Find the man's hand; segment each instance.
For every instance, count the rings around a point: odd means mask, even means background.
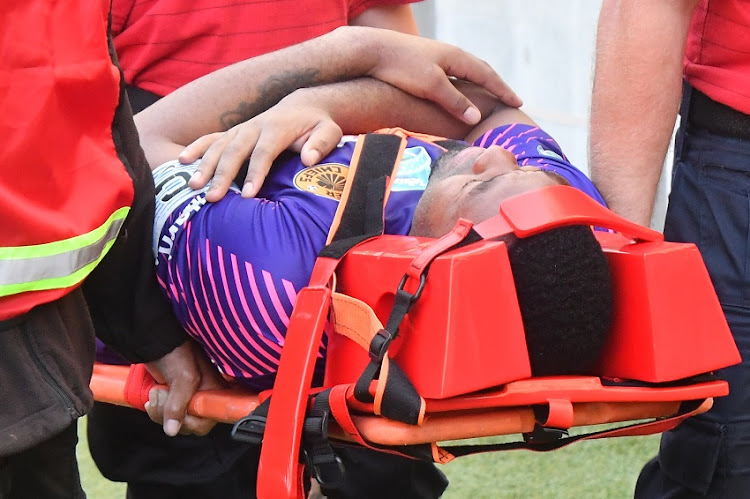
[[[468,124],[477,124],[482,116],[476,106],[450,82],[452,78],[468,81],[484,88],[506,105],[515,108],[522,106],[522,100],[485,61],[455,46],[427,38],[386,30],[358,27],[359,32],[353,36],[371,37],[368,61],[371,67],[367,74],[390,84],[417,97],[435,102],[456,118]]]
[[[274,107],[250,120],[233,127],[226,132],[211,134],[200,138],[191,144],[180,154],[179,159],[182,163],[190,163],[202,157],[200,165],[188,184],[195,189],[202,187],[207,179],[211,178],[211,187],[205,196],[208,202],[218,201],[226,192],[243,163],[250,157],[247,175],[242,190],[242,197],[254,197],[262,185],[275,159],[285,150],[300,152],[302,163],[311,167],[336,147],[343,135],[341,129],[324,109],[309,102],[301,102],[293,93]]]
[[[159,383],[170,385],[169,389],[153,388],[149,394],[149,401],[146,405],[146,410],[153,421],[163,424],[165,434],[174,437],[177,433],[204,435],[208,433],[217,422],[186,414],[188,405],[195,391],[226,388],[226,383],[200,350],[192,341],[187,341],[160,359],[146,364],[146,368]]]
[[[480,107],[452,84],[458,78],[484,88],[501,102],[512,107],[521,106],[521,100],[486,62],[454,46],[437,41],[384,29],[346,26],[311,40],[229,66],[194,81],[162,99],[134,117],[141,136],[141,143],[150,165],[158,165],[173,159],[184,147],[202,137],[207,137],[193,147],[206,150],[208,143],[220,137],[212,134],[256,117],[290,94],[301,89],[312,89],[355,80],[364,76],[384,82],[425,104],[433,102],[446,111],[445,115],[463,125],[474,125],[481,120]],[[265,139],[254,145],[259,153],[257,178],[251,180],[246,192],[257,192],[258,183],[267,168],[269,154],[263,154],[263,150],[283,150],[288,144],[269,146]],[[232,180],[226,177],[215,179],[207,196],[208,201],[218,201],[226,192]],[[357,116],[359,101],[346,108],[340,104],[334,121],[347,133],[354,133],[340,122],[350,110]],[[212,172],[202,169],[190,183],[192,188],[202,188],[209,180]],[[179,158],[183,161],[196,158],[192,146]],[[379,101],[379,107],[396,108],[391,101]],[[305,152],[302,147],[303,161],[311,161]],[[401,126],[397,121],[380,126]],[[320,134],[327,136],[330,124]],[[291,133],[301,133],[295,127]],[[220,136],[226,140],[231,140],[230,136]],[[318,150],[311,144],[310,151]],[[249,133],[251,142],[256,140]]]

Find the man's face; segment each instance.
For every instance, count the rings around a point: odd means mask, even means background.
[[[548,186],[564,184],[566,180],[555,174],[530,166],[519,167],[513,154],[497,145],[486,149],[473,146],[462,146],[446,153],[435,162],[429,182],[415,212],[411,234],[421,236],[438,237],[448,232],[460,217],[478,223],[497,214],[502,201],[520,193]]]

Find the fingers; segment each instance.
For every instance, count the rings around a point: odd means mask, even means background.
[[[196,417],[188,414],[185,418],[184,423],[181,430],[181,434],[188,434],[202,436],[207,435],[217,423],[215,420]]]
[[[261,130],[251,125],[235,127],[225,133],[208,148],[204,155],[199,168],[201,178],[206,177],[210,178],[210,185],[206,195],[206,200],[210,202],[217,202],[225,196],[242,166],[250,154],[255,149]],[[243,191],[243,196],[250,197],[254,194],[246,196]],[[258,185],[262,185],[262,180]]]
[[[321,159],[329,154],[339,143],[343,137],[343,133],[340,127],[331,120],[327,120],[318,124],[312,131],[300,150],[300,156],[303,164],[308,167],[317,164]]]
[[[179,154],[178,159],[182,164],[189,164],[202,157],[211,145],[223,136],[223,132],[216,132],[201,137],[190,144]],[[205,180],[202,185],[198,186],[198,188],[205,186]]]
[[[303,163],[308,166],[315,164],[336,147],[342,136],[342,129],[331,120],[329,116],[312,107],[300,110],[299,106],[283,107],[279,104],[274,108],[232,128],[226,132],[207,135],[198,139],[183,150],[179,157],[180,162],[192,162],[203,156],[188,185],[194,189],[201,189],[211,180],[206,196],[208,202],[218,202],[229,190],[243,164],[249,156],[248,171],[241,191],[244,198],[256,197],[267,176],[275,159],[288,147],[300,151]]]
[[[213,149],[221,149],[226,142],[225,134],[218,132],[201,137],[189,145],[182,151],[178,157],[179,161],[184,164],[189,164],[194,162],[198,159],[205,156]],[[196,190],[204,187],[208,183],[215,171],[216,163],[210,161],[201,161],[198,167],[189,180],[188,184],[191,188]]]
[[[486,89],[507,105],[513,107],[518,107],[522,105],[522,101],[487,63],[460,50],[464,57],[451,57],[446,59],[441,68],[445,73],[441,71],[431,71],[427,77],[424,92],[424,97],[437,103],[456,118],[468,124],[477,124],[481,119],[481,114],[478,108],[462,93],[451,83],[449,76],[472,82]]]
[[[276,157],[284,151],[286,147],[277,142],[269,139],[269,134],[263,134],[259,139],[253,151],[248,164],[248,171],[241,190],[242,196],[246,198],[253,197],[257,194],[270,170],[272,164]]]
[[[386,55],[369,71],[368,75],[378,78],[416,96],[433,101],[459,120],[472,125],[477,123],[481,118],[479,110],[470,100],[452,85],[451,76],[471,82],[487,90],[505,104],[511,107],[521,107],[522,101],[492,68],[484,61],[455,46],[418,37],[411,37],[407,40],[397,38],[397,34],[390,34],[390,39],[383,41],[385,48],[379,52]],[[406,42],[413,50],[405,51],[400,47]],[[408,68],[408,73],[402,68]]]
[[[170,432],[165,431],[168,435],[173,436],[177,434],[190,434],[203,436],[209,433],[216,423],[215,421],[186,414],[179,428],[170,428]],[[168,390],[163,388],[154,388],[149,393],[149,400],[145,405],[146,412],[153,421],[159,424],[164,424],[165,420],[165,409],[168,403]]]
[[[444,74],[433,74],[428,80],[429,83],[425,86],[423,97],[436,103],[442,107],[457,119],[471,125],[477,124],[481,119],[481,114],[479,110],[466,96],[453,86],[450,79]]]
[[[174,436],[180,431],[187,413],[187,409],[190,401],[198,386],[199,378],[191,376],[177,375],[170,382],[170,387],[163,402],[163,424],[164,432],[170,436]]]
[[[300,150],[302,161],[307,166],[312,166],[335,148],[343,135],[340,127],[330,119],[316,119],[311,131],[307,126],[303,126],[298,129],[283,122],[264,128],[252,152],[248,166],[248,172],[242,190],[242,197],[255,197],[269,172],[275,159],[284,151],[290,148]],[[301,151],[298,144],[302,144]]]
[[[168,388],[156,387],[150,390],[146,410],[153,421],[163,424],[165,434],[173,436],[179,433],[205,434],[215,425],[213,421],[195,417],[187,414],[187,408],[192,397],[197,390],[224,388],[223,379],[215,368],[192,341],[186,341],[161,358],[145,365],[158,382],[169,384]]]
[[[167,435],[174,436],[179,432],[184,420],[190,400],[201,382],[201,375],[194,354],[193,346],[190,341],[186,341],[159,359],[146,364],[147,368],[157,381],[168,384],[170,388],[165,400],[163,412],[164,430]]]
[[[502,102],[511,107],[520,107],[522,104],[522,100],[510,87],[492,68],[488,63],[458,48],[455,53],[451,53],[445,60],[442,67],[446,74],[454,77],[474,83],[484,88],[497,97]]]

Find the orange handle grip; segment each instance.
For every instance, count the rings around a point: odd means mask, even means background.
[[[257,407],[259,398],[257,394],[241,388],[234,387],[221,390],[208,390],[199,392],[194,395],[188,407],[188,413],[195,416],[211,419],[225,423],[233,423],[246,416]],[[132,407],[125,398],[125,388],[130,366],[111,365],[96,363],[90,386],[96,400],[121,406]]]

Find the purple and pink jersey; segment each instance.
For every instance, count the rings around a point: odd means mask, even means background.
[[[342,192],[355,143],[352,139],[342,141],[339,147],[316,166],[305,168],[298,155],[284,154],[278,159],[256,198],[244,199],[236,188],[218,203],[205,203],[205,191],[192,191],[186,184],[197,164],[181,165],[177,161],[166,163],[154,171],[157,194],[154,247],[158,277],[180,320],[190,335],[202,344],[209,356],[223,373],[243,380],[256,390],[272,387],[291,313],[299,290],[307,284],[317,254],[323,247]],[[487,133],[474,143],[483,147],[497,144],[513,152],[519,164],[536,166],[563,176],[570,184],[603,203],[602,198],[585,175],[569,163],[555,141],[539,128],[526,125],[505,125]],[[427,184],[433,161],[443,153],[443,148],[411,137],[408,141],[386,209],[385,228],[387,234],[408,234],[416,205]],[[320,346],[318,369],[322,368],[326,347]]]

